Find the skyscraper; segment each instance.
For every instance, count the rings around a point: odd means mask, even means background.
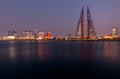
[[[116,37],[117,35],[117,28],[112,28],[112,37]]]
[[[87,38],[90,39],[94,38],[96,35],[95,29],[93,23],[90,12],[88,5],[87,7],[87,24],[86,22],[87,26]],[[77,29],[76,32],[76,37],[79,38],[84,38],[85,37],[84,33],[85,35],[84,31],[85,33],[84,27],[85,29],[85,25],[84,22],[85,24],[84,20],[85,22],[84,15],[84,9],[82,6],[82,9],[78,23]]]
[[[76,33],[76,37],[83,37],[84,35],[84,31],[83,33],[84,27],[83,28],[84,24],[84,7],[82,7],[82,9],[78,23]]]

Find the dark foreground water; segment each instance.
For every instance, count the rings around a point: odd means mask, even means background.
[[[23,79],[25,78],[27,79],[31,78],[35,79],[36,78],[55,77],[56,79],[59,78],[71,77],[71,78],[75,79],[78,77],[83,79],[86,78],[90,79],[91,78],[97,78],[95,79],[102,78],[100,79],[107,78],[111,78],[115,79],[116,78],[120,78],[120,41],[41,41],[37,42],[21,41],[1,41],[0,44],[0,79],[5,78],[11,79],[11,77],[14,78],[18,79],[19,78]]]

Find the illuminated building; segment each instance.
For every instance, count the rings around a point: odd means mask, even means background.
[[[92,18],[90,12],[88,5],[87,8],[87,22],[85,22],[84,15],[84,10],[83,6],[82,9],[78,23],[76,31],[76,38],[82,39],[86,38],[84,31],[85,31],[85,27],[87,24],[87,39],[95,39],[96,38],[96,34],[95,29],[94,27]]]
[[[37,38],[35,39],[40,40],[44,39],[45,35],[44,36],[44,32],[37,32]]]
[[[12,30],[12,32],[13,36],[17,36],[18,34],[16,29]]]
[[[21,39],[26,40],[33,40],[34,39],[34,35],[33,34],[31,31],[24,31]]]
[[[5,39],[10,40],[15,40],[17,38],[14,36],[9,36]]]
[[[18,39],[18,35],[16,30],[11,30],[13,31],[8,31],[8,35],[5,37],[4,38],[4,39],[9,40],[13,40]]]
[[[112,37],[117,37],[117,28],[113,28],[112,31]]]
[[[103,36],[103,39],[112,39],[112,36],[110,35],[108,36]]]
[[[45,35],[45,39],[52,39],[53,37],[51,32],[46,32]]]

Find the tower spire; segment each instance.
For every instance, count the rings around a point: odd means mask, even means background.
[[[89,39],[90,34],[89,30],[90,32],[90,23],[91,17],[88,5],[87,8],[87,35]]]
[[[83,37],[84,35],[83,31],[84,29],[83,25],[84,27],[84,7],[82,7],[82,9],[79,19],[76,32],[76,37]]]
[[[87,27],[88,25],[87,29],[88,35],[87,33],[88,38],[94,38],[92,37],[96,36],[96,34],[93,23],[90,12],[88,5],[87,7]]]
[[[87,6],[87,23],[86,21],[87,27],[87,35],[88,39],[92,39],[95,35],[96,37],[96,34],[93,23],[90,12],[88,5]],[[84,22],[85,24],[84,19],[84,7],[82,7],[82,9],[79,19],[76,31],[76,35],[77,39],[78,37],[83,39],[84,35]]]

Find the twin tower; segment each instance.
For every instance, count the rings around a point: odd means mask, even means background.
[[[92,39],[97,36],[96,35],[96,34],[93,23],[90,12],[88,5],[87,8],[87,19],[84,19],[84,7],[82,7],[82,9],[78,23],[76,33],[76,38],[85,39],[83,38]],[[86,26],[86,30],[85,28]]]

